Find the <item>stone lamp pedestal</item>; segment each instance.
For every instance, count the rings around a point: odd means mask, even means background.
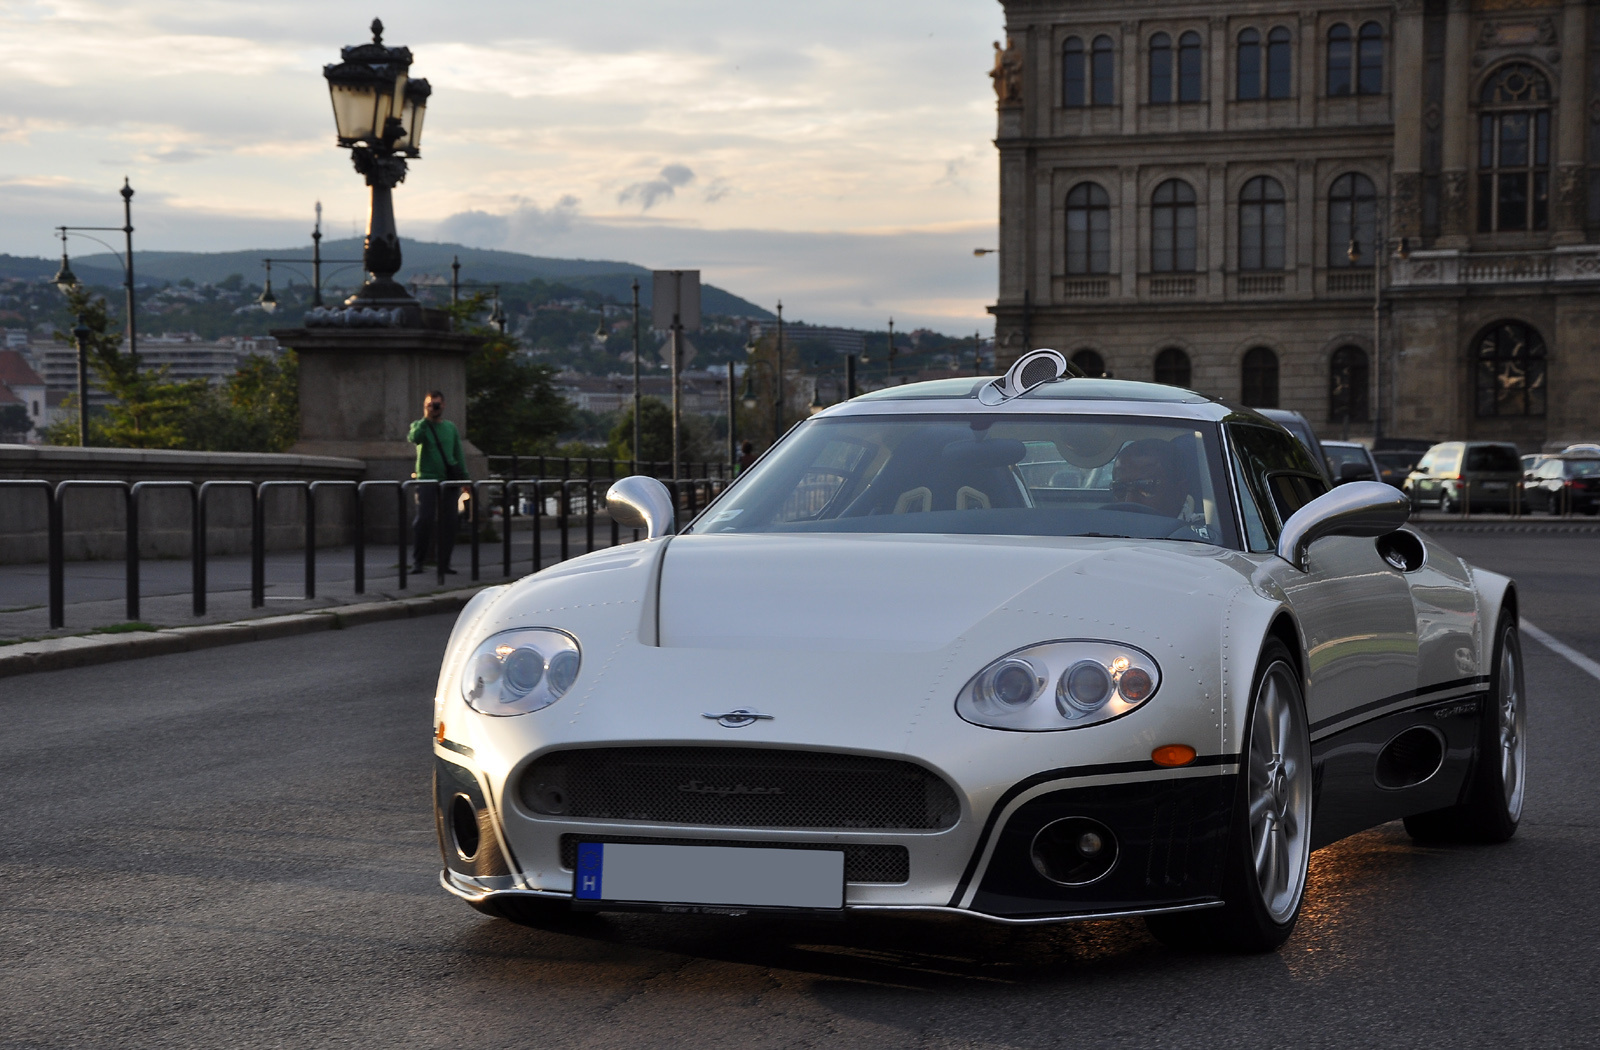
[[[298,352],[300,435],[292,454],[352,457],[367,462],[367,480],[410,478],[415,465],[416,447],[406,440],[410,423],[420,418],[426,392],[439,389],[445,396],[445,416],[461,431],[468,470],[475,480],[487,477],[487,457],[466,439],[466,358],[482,343],[477,337],[448,331],[443,315],[420,309],[413,301],[408,307],[386,310],[355,308],[311,311],[305,327],[272,331],[281,344]]]

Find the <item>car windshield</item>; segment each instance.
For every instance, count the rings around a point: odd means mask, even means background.
[[[699,533],[895,533],[1162,538],[1234,547],[1217,434],[1211,425],[1155,418],[1043,416],[899,416],[812,420],[763,460],[687,531]]]
[[[1365,449],[1360,447],[1324,444],[1323,449],[1334,476],[1338,478],[1341,468],[1348,463],[1358,464],[1363,467],[1369,466]]]
[[[1467,452],[1465,469],[1474,472],[1520,472],[1522,468],[1520,457],[1514,450],[1505,446],[1491,445],[1471,446]]]

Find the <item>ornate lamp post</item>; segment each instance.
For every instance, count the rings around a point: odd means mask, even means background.
[[[325,66],[340,147],[351,149],[353,165],[370,187],[369,223],[364,248],[364,263],[370,279],[346,304],[354,306],[405,306],[416,302],[394,278],[403,261],[393,214],[392,189],[405,179],[408,158],[419,158],[424,114],[431,89],[426,79],[410,79],[411,51],[404,47],[388,47],[382,43],[383,24],[375,18],[371,25],[372,43],[343,47],[339,63]]]

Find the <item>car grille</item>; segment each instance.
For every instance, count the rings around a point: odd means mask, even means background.
[[[544,756],[530,766],[519,781],[522,803],[534,813],[592,819],[644,821],[684,825],[814,829],[939,830],[954,826],[961,812],[955,793],[943,779],[911,762],[851,755],[770,749],[698,747],[638,747],[567,750]]]
[[[904,883],[909,881],[909,852],[904,846],[875,844],[764,842],[735,842],[726,840],[634,837],[620,836],[582,836],[574,834],[565,834],[560,837],[560,865],[567,870],[575,870],[579,841],[662,845],[760,847],[808,850],[830,850],[844,852],[844,879],[850,883]]]

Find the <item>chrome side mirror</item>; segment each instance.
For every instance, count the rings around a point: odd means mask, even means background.
[[[1370,481],[1357,481],[1342,485],[1310,502],[1293,514],[1285,524],[1277,544],[1276,554],[1303,572],[1308,571],[1308,550],[1317,539],[1335,535],[1366,537],[1380,537],[1395,532],[1407,521],[1411,511],[1410,501],[1406,494],[1386,484]]]
[[[606,497],[606,511],[620,526],[632,529],[644,529],[648,540],[673,533],[675,521],[674,502],[668,488],[658,480],[649,476],[635,475],[618,480],[608,489]]]

